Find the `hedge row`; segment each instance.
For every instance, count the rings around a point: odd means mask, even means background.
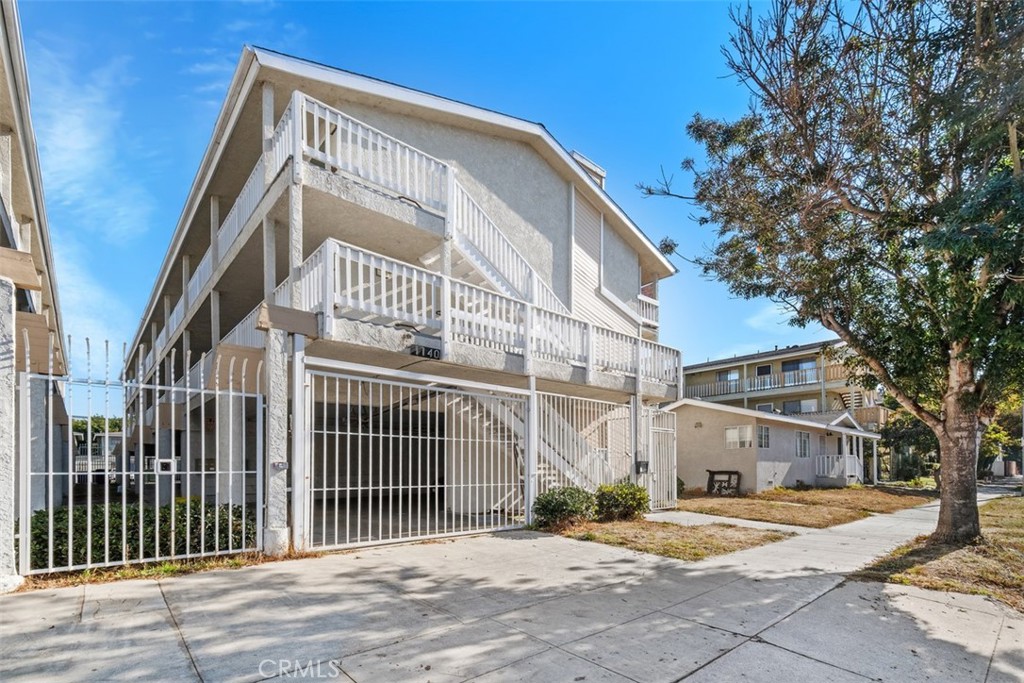
[[[238,550],[256,548],[256,522],[254,506],[247,505],[244,513],[241,505],[203,505],[200,500],[179,498],[172,504],[157,507],[130,503],[93,504],[90,528],[89,506],[76,504],[71,511],[66,505],[53,510],[53,561],[55,567],[87,564],[90,546],[92,563],[110,562],[222,551],[230,548]],[[31,520],[31,565],[33,569],[48,567],[49,514],[44,508],[33,513]],[[109,537],[109,550],[105,542]]]
[[[650,504],[649,494],[645,488],[636,484],[625,482],[612,485],[600,485],[595,494],[578,487],[565,487],[555,488],[538,495],[533,507],[534,523],[541,528],[550,528],[567,526],[594,519],[602,522],[637,519],[649,510]]]

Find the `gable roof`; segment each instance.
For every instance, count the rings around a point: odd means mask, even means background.
[[[845,413],[829,422],[819,421],[775,413],[754,410],[694,399],[687,399],[678,400],[661,409],[672,411],[687,407],[691,407],[714,410],[753,418],[763,421],[767,421],[789,425],[796,427],[811,427],[819,429],[828,429],[839,433],[858,436],[869,439],[876,440],[882,438],[879,434],[864,430],[849,413]],[[839,422],[848,421],[857,426],[851,428],[839,426]]]

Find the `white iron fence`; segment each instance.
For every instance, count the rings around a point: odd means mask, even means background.
[[[22,373],[18,386],[17,541],[19,570],[23,575],[260,550],[262,543],[263,398],[244,367],[223,361],[212,369],[214,377],[203,376],[210,364],[200,361],[198,374],[151,384],[126,383],[118,379],[98,379]]]

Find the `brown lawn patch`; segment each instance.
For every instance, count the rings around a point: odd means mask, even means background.
[[[758,521],[816,528],[824,528],[857,520],[868,516],[868,512],[824,505],[808,505],[785,502],[762,500],[755,496],[743,497],[710,497],[681,499],[677,503],[678,509],[692,512]]]
[[[293,552],[283,556],[273,557],[257,553],[244,553],[228,556],[219,556],[186,560],[175,560],[90,569],[28,576],[17,592],[78,586],[85,584],[95,584],[137,579],[158,579],[222,569],[235,569],[277,561],[319,556],[322,553],[310,552]]]
[[[923,504],[932,501],[936,494],[919,491],[912,491],[897,489],[893,490],[865,487],[848,487],[846,488],[797,490],[781,488],[763,492],[752,497],[762,500],[796,503],[806,505],[820,505],[878,513],[889,513]]]
[[[579,540],[597,542],[676,559],[694,561],[778,541],[793,535],[788,533],[716,524],[697,526],[683,526],[671,523],[637,520],[605,523],[584,523],[559,532],[564,536]]]
[[[983,540],[966,546],[930,542],[928,537],[922,536],[903,546],[854,575],[854,578],[917,586],[922,588],[991,596],[1024,613],[1024,497],[996,499],[982,506],[980,512]]]

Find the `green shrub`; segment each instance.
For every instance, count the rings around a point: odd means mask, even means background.
[[[533,505],[534,523],[540,528],[547,528],[570,525],[576,523],[589,520],[593,517],[594,509],[594,495],[585,490],[577,487],[563,487],[551,489],[538,495]]]
[[[130,503],[110,502],[108,519],[104,517],[105,504],[97,503],[92,506],[91,539],[88,533],[90,526],[88,505],[75,505],[71,512],[66,505],[53,510],[53,563],[56,567],[86,564],[89,560],[89,545],[92,563],[116,562],[235,549],[254,549],[256,544],[255,510],[253,505],[246,506],[244,518],[241,505],[204,505],[197,499],[177,498],[173,504],[157,507]],[[34,512],[31,519],[31,565],[33,569],[49,567],[48,552],[49,523],[47,509]],[[109,548],[104,546],[109,537]]]
[[[632,483],[627,482],[613,485],[602,485],[598,487],[595,498],[597,518],[601,521],[629,520],[638,518],[650,510],[650,501],[648,492],[645,487]]]
[[[683,498],[686,490],[685,483],[682,479],[677,477],[676,488],[676,498]]]

